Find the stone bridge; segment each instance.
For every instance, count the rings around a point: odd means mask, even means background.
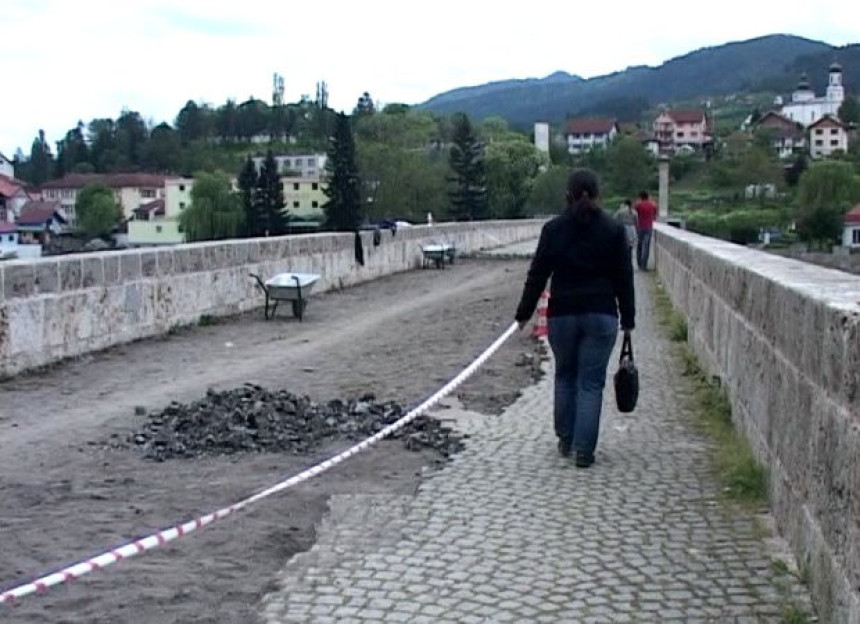
[[[260,607],[266,622],[592,622],[787,621],[787,604],[807,608],[810,593],[822,621],[860,624],[860,278],[729,244],[659,225],[654,252],[657,274],[675,306],[687,318],[689,343],[708,370],[728,390],[735,422],[769,472],[772,518],[803,573],[785,575],[755,519],[722,503],[718,484],[707,460],[708,440],[689,426],[690,390],[666,338],[656,325],[650,274],[638,273],[639,323],[636,335],[644,388],[636,417],[615,416],[607,400],[603,439],[595,469],[577,472],[555,454],[547,426],[551,375],[528,391],[499,418],[449,409],[447,416],[476,435],[467,449],[410,497],[335,496],[315,547],[290,561]],[[258,304],[248,271],[309,270],[324,274],[323,290],[407,268],[420,262],[420,242],[432,239],[429,231],[400,231],[398,245],[383,245],[384,258],[354,270],[352,236],[336,235],[192,245],[171,250],[137,251],[4,264],[0,270],[0,374],[9,374],[110,345],[158,333],[208,314],[229,314]],[[536,237],[539,221],[443,226],[440,231],[465,251],[508,245]],[[533,242],[507,248],[511,254],[527,253]],[[375,253],[368,235],[364,251]]]

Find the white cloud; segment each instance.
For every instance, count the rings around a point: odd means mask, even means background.
[[[350,110],[363,90],[382,101],[416,103],[451,88],[516,77],[541,77],[559,69],[589,77],[641,64],[654,64],[697,48],[777,32],[786,32],[841,45],[855,37],[845,19],[848,1],[820,0],[811,12],[807,3],[782,2],[778,11],[769,3],[725,1],[705,4],[669,0],[659,3],[631,3],[612,0],[589,4],[542,0],[490,4],[448,0],[409,2],[380,0],[312,2],[237,2],[233,0],[127,0],[109,4],[94,0],[4,0],[4,55],[0,56],[0,67],[6,86],[0,119],[0,150],[10,155],[18,145],[26,151],[39,128],[44,128],[52,144],[79,120],[116,115],[126,106],[157,122],[171,121],[188,98],[221,105],[229,96],[242,100],[252,95],[269,101],[273,71],[284,74],[288,101],[313,93],[318,80],[328,81],[333,108]]]

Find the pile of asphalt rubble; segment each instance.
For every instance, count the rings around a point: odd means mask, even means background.
[[[142,449],[145,458],[159,461],[266,452],[297,454],[308,454],[325,442],[337,440],[359,441],[374,434],[405,415],[406,411],[395,402],[377,403],[372,393],[351,401],[332,400],[326,403],[315,403],[305,396],[298,396],[286,391],[270,391],[257,385],[247,384],[239,388],[220,392],[210,389],[204,398],[189,404],[173,402],[164,409],[148,414],[148,421],[142,429],[128,438],[128,446]],[[463,449],[462,437],[436,419],[420,416],[389,437],[403,440],[408,450],[433,449],[446,458]]]

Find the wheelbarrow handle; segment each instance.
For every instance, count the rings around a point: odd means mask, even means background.
[[[251,273],[249,275],[255,279],[262,290],[267,293],[269,291],[268,290],[265,284],[259,275]]]

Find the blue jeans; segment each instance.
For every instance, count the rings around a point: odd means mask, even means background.
[[[607,366],[618,332],[618,319],[613,315],[598,313],[587,313],[548,318],[548,337],[555,359],[554,417],[556,434],[560,437],[572,438],[574,451],[592,456],[598,439],[603,390],[605,385]]]
[[[650,253],[650,246],[652,234],[652,230],[648,229],[641,229],[636,233],[638,234],[637,243],[637,266],[643,270],[647,270]]]

